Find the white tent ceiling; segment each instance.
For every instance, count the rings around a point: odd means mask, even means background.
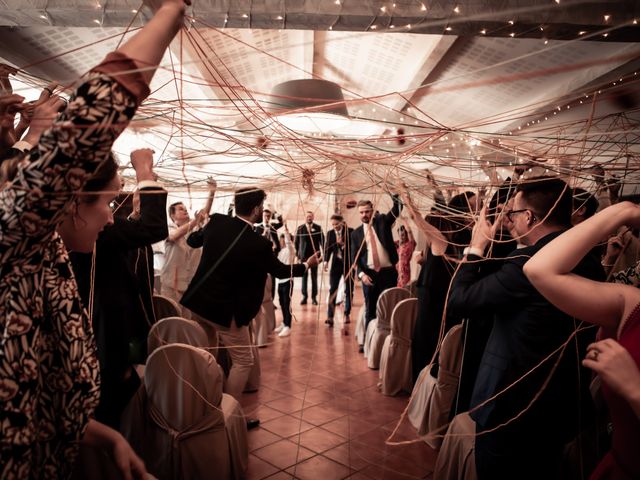
[[[175,40],[152,84],[152,92],[129,131],[115,144],[124,164],[128,151],[137,146],[151,145],[159,155],[159,175],[176,190],[188,186],[198,192],[207,175],[213,175],[227,188],[254,183],[297,194],[312,185],[315,192],[335,193],[342,199],[406,184],[411,188],[424,189],[424,168],[429,168],[441,184],[452,188],[475,187],[507,176],[509,163],[533,161],[543,169],[572,175],[584,184],[588,166],[601,162],[609,172],[626,177],[625,193],[635,193],[638,180],[640,101],[637,73],[640,68],[640,29],[632,16],[640,14],[637,2],[504,1],[500,2],[401,2],[326,0],[255,2],[225,2],[194,0],[189,27]],[[147,19],[150,13],[136,1],[56,0],[0,0],[0,58],[20,68],[16,90],[42,86],[51,79],[70,85]],[[273,85],[300,78],[322,78],[341,84],[350,115],[377,123],[382,134],[368,138],[310,136],[285,129],[265,113]]]

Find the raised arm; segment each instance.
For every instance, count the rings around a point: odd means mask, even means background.
[[[217,188],[217,182],[211,176],[207,180],[207,184],[209,189],[209,193],[205,205],[201,211],[208,216],[210,214],[214,199]]]
[[[403,205],[399,194],[391,194],[393,205],[390,211],[384,216],[386,221],[389,225],[393,225],[397,219],[399,217],[403,207]]]
[[[122,219],[107,227],[99,235],[98,242],[122,250],[129,250],[152,244],[166,239],[168,234],[166,211],[167,192],[155,180],[155,176],[153,172],[153,151],[149,149],[139,149],[131,152],[131,163],[135,171],[138,184],[138,190],[134,195],[134,206],[136,195],[139,199],[139,216],[133,220]]]
[[[74,93],[67,107],[50,128],[43,134],[37,147],[31,151],[29,162],[20,165],[10,188],[5,188],[0,194],[0,229],[3,233],[0,252],[11,255],[12,247],[25,240],[32,244],[41,240],[44,235],[52,234],[55,227],[66,215],[67,206],[72,200],[72,194],[79,191],[89,177],[110,155],[112,144],[132,118],[138,105],[149,92],[148,83],[164,51],[180,26],[184,9],[184,0],[165,0],[152,20],[117,51],[109,55]],[[146,69],[143,73],[136,71],[143,63]]]
[[[402,195],[403,200],[408,210],[410,218],[414,221],[416,225],[427,237],[427,245],[431,250],[432,254],[436,256],[441,256],[445,254],[448,243],[443,234],[434,226],[428,223],[419,213],[408,192],[404,191]],[[407,230],[411,240],[413,237],[411,230]]]
[[[632,287],[592,281],[570,273],[591,248],[603,238],[614,232],[622,225],[636,226],[640,225],[640,207],[630,202],[624,202],[607,208],[559,236],[542,249],[528,261],[524,268],[525,273],[534,286],[552,303],[565,312],[582,320],[606,327],[615,328],[622,318],[626,317],[640,300],[640,291]]]

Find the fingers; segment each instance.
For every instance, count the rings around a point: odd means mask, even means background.
[[[144,463],[137,455],[133,454],[131,460],[131,469],[133,474],[136,479],[143,480],[147,477],[147,471]]]

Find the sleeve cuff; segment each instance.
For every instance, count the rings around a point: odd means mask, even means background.
[[[152,180],[143,180],[138,183],[137,186],[138,189],[153,187],[156,188],[163,188],[161,184],[159,182]]]
[[[358,273],[358,278],[361,279],[362,279],[363,275],[364,277],[364,271],[363,273],[362,271]]]
[[[463,251],[463,255],[467,256],[468,255],[474,255],[479,257],[483,257],[484,255],[484,251],[478,248],[472,247],[466,247]]]
[[[34,147],[30,143],[23,140],[19,140],[11,147],[24,153],[30,152],[29,151]]]
[[[92,71],[110,76],[133,96],[135,97],[138,105],[149,95],[150,90],[148,86],[134,61],[127,56],[119,52],[111,52],[99,65],[92,69]]]

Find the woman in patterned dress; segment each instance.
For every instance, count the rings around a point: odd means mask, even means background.
[[[109,451],[125,479],[146,475],[144,465],[119,433],[91,418],[99,397],[99,372],[91,323],[79,297],[67,254],[67,250],[90,252],[100,230],[113,219],[109,204],[120,188],[117,166],[110,152],[112,144],[133,116],[138,105],[149,92],[148,84],[169,43],[181,26],[186,0],[164,0],[158,7],[154,18],[119,49],[108,56],[77,89],[65,110],[30,153],[27,161],[19,164],[14,178],[2,186],[0,196],[0,478],[67,478],[71,475],[80,441]]]
[[[411,282],[411,259],[416,246],[416,242],[410,228],[401,225],[398,230],[399,239],[396,243],[396,248],[398,252],[399,261],[397,263],[396,267],[398,271],[398,287],[405,287]]]
[[[630,202],[623,202],[607,208],[559,236],[542,249],[525,264],[524,272],[535,287],[552,303],[565,312],[581,320],[601,326],[601,340],[589,345],[583,365],[593,370],[601,377],[603,393],[608,405],[613,425],[612,447],[593,473],[590,479],[605,479],[628,480],[640,478],[640,457],[637,450],[640,443],[640,289],[628,285],[596,282],[570,273],[581,259],[603,238],[613,233],[623,225],[637,228],[640,224],[640,207]]]

